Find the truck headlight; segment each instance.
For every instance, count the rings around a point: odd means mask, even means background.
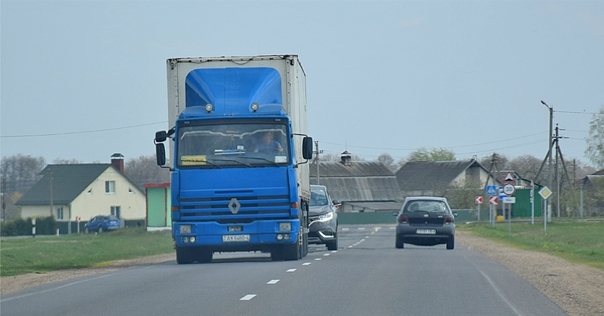
[[[291,231],[291,223],[289,222],[280,222],[279,225],[279,231]]]
[[[191,225],[181,225],[180,224],[179,229],[180,234],[191,234]]]

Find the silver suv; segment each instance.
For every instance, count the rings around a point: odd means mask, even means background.
[[[337,212],[336,212],[339,202],[332,200],[326,187],[322,185],[311,185],[311,200],[309,210],[309,244],[325,244],[329,250],[337,250],[338,246],[338,238],[337,231],[338,225]]]

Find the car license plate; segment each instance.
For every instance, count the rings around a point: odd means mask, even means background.
[[[416,232],[418,234],[436,234],[436,230],[434,229],[417,229]]]
[[[223,235],[222,238],[223,243],[234,242],[249,242],[250,240],[250,235]]]

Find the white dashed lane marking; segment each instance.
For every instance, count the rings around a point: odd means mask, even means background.
[[[248,301],[252,299],[257,295],[255,294],[249,294],[247,295],[243,296],[245,297],[240,298],[241,301]]]
[[[273,280],[269,280],[271,281],[267,282],[268,285],[273,285],[279,282],[279,280],[277,279]]]
[[[296,269],[289,269],[285,272],[291,273],[296,271]]]

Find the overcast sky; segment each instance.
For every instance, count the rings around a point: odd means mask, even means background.
[[[590,119],[604,104],[604,1],[215,1],[1,1],[1,153],[3,157],[19,154],[44,157],[49,164],[57,158],[90,162],[107,162],[116,151],[128,158],[154,155],[153,133],[167,128],[166,59],[178,57],[244,56],[266,54],[298,54],[307,76],[309,133],[325,153],[338,154],[346,150],[367,160],[374,160],[384,152],[397,160],[420,148],[446,148],[456,153],[457,159],[481,158],[496,152],[512,158],[526,154],[544,158],[548,148],[549,111],[540,100],[554,107],[554,123],[560,126],[560,146],[566,160],[575,159],[590,163],[584,154]]]

